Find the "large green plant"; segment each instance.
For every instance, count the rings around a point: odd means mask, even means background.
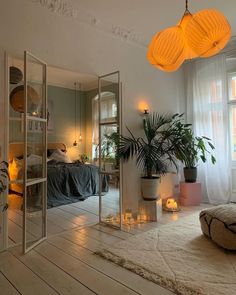
[[[141,170],[145,178],[153,178],[154,174],[161,175],[167,173],[169,164],[173,163],[175,166],[175,154],[173,148],[173,140],[171,140],[175,134],[177,135],[174,125],[176,124],[175,115],[174,116],[166,114],[165,115],[161,115],[157,113],[153,113],[144,118],[143,125],[144,137],[135,137],[133,133],[127,128],[130,136],[121,136],[120,139],[118,150],[119,157],[125,161],[129,160],[131,158],[136,157],[136,161],[137,165]]]
[[[176,158],[182,162],[186,168],[195,168],[200,160],[204,163],[206,162],[208,157],[210,157],[212,163],[215,164],[216,160],[212,152],[215,148],[211,141],[212,140],[205,136],[195,136],[193,132],[191,124],[183,124],[183,114],[176,117],[176,123],[174,124],[175,128],[175,136],[172,138],[173,142],[173,146]]]

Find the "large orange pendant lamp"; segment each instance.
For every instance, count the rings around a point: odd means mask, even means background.
[[[152,39],[148,49],[147,58],[152,65],[164,71],[176,71],[186,59],[192,59],[198,57],[208,57],[216,54],[225,47],[231,36],[231,29],[227,20],[223,14],[216,10],[212,9],[204,10],[192,15],[188,9],[188,0],[186,0],[186,9],[183,16],[177,25],[164,30],[156,34]]]
[[[188,45],[196,52],[199,57],[208,57],[212,56],[216,54],[224,48],[228,42],[231,36],[231,28],[225,16],[220,12],[214,9],[209,9],[207,10],[202,10],[195,14],[193,16],[186,26],[185,33]]]

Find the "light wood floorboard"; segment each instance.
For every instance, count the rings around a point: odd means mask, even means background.
[[[33,250],[26,255],[22,255],[20,246],[13,247],[7,252],[0,253],[0,295],[13,295],[17,294],[26,295],[46,295],[50,294],[73,295],[89,295],[93,294],[106,295],[152,295],[156,294],[161,295],[171,295],[173,293],[133,273],[94,254],[98,250],[128,238],[132,236],[175,221],[201,209],[208,206],[204,205],[197,207],[187,207],[177,214],[172,214],[164,213],[162,218],[156,223],[149,223],[129,225],[125,225],[122,231],[103,225],[97,224],[98,218],[97,213],[98,197],[92,197],[85,201],[50,209],[48,211],[48,220],[50,232],[48,240],[39,245]],[[9,221],[12,227],[13,232],[9,239],[12,244],[20,240],[22,232],[19,223],[22,219],[22,212],[13,207],[9,215]],[[36,218],[29,221],[29,235],[35,235],[41,221]],[[113,205],[111,200],[107,197],[107,210],[115,208],[116,200]]]
[[[0,288],[1,294],[15,295],[20,294],[8,280],[2,272],[0,272]]]

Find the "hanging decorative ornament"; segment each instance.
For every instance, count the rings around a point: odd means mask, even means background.
[[[183,16],[177,25],[164,30],[156,34],[151,41],[148,48],[147,58],[152,65],[164,71],[176,71],[186,59],[192,59],[198,57],[208,57],[216,54],[225,47],[231,36],[231,29],[229,24],[224,15],[216,10],[212,9],[199,11],[197,14],[192,15],[188,9],[188,0],[186,0],[186,8]]]
[[[169,72],[177,70],[181,65],[184,61],[185,58],[184,53],[185,44],[184,40],[184,36],[181,28],[177,26],[175,27],[171,27],[164,30],[154,36],[149,46],[147,56],[148,59],[151,64],[164,71],[169,71]]]
[[[188,23],[185,30],[185,33],[188,44],[198,56],[203,57],[209,57],[214,55],[221,51],[225,47],[229,40],[231,36],[231,27],[225,16],[220,12],[214,9],[209,9],[205,10],[202,10],[192,16],[192,19]]]
[[[74,82],[74,112],[75,110],[74,117],[74,140],[73,145],[75,148],[78,144],[76,139],[77,137],[77,82]]]

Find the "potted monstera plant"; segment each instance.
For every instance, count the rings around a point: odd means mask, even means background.
[[[200,159],[204,164],[209,157],[213,165],[216,163],[216,159],[212,153],[215,148],[212,143],[211,139],[205,136],[195,136],[191,124],[184,124],[181,120],[181,118],[178,118],[178,122],[175,124],[177,137],[173,137],[173,145],[175,153],[176,158],[184,164],[184,172],[185,182],[194,183],[197,179],[197,165]]]
[[[173,144],[170,138],[173,137],[173,132],[174,116],[170,115],[161,115],[157,113],[153,113],[143,118],[143,129],[144,135],[141,137],[137,137],[127,128],[129,135],[127,136],[120,136],[120,141],[118,147],[118,154],[120,159],[126,161],[134,157],[136,158],[136,164],[142,173],[141,182],[142,197],[147,200],[158,199],[158,188],[160,177],[168,172],[168,167],[172,162],[175,166],[175,158],[173,148]]]

